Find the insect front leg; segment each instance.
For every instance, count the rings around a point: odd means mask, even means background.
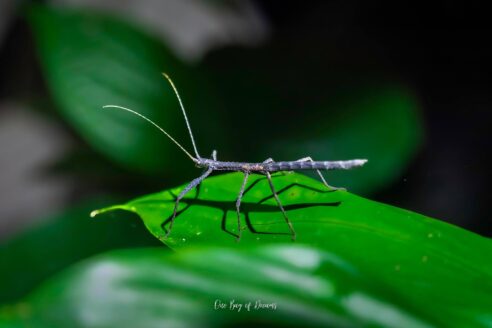
[[[212,168],[208,168],[201,176],[193,180],[183,189],[177,197],[176,200],[174,209],[173,214],[171,218],[169,228],[165,236],[166,239],[169,235],[172,229],[179,205],[180,200],[192,189],[202,182],[213,170]]]
[[[347,189],[343,188],[334,187],[328,184],[320,170],[316,170],[324,185],[331,190],[345,190]],[[298,160],[295,162],[314,162],[314,160],[309,156],[307,157],[305,157]]]
[[[236,203],[236,208],[237,216],[238,222],[237,220],[238,226],[238,233],[237,240],[238,242],[241,238],[242,232],[241,227],[240,208],[241,201],[243,196],[246,184],[249,176],[249,172],[245,171],[244,173],[244,177],[243,181]]]

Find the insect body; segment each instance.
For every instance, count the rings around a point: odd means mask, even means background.
[[[188,151],[163,129],[151,120],[139,113],[127,108],[116,105],[107,105],[102,108],[114,108],[124,110],[138,116],[152,124],[168,137],[194,162],[197,167],[204,168],[205,172],[200,176],[189,183],[180,193],[176,198],[173,214],[171,217],[168,230],[165,237],[168,237],[172,229],[177,213],[180,200],[191,190],[197,186],[214,171],[237,171],[245,173],[236,202],[236,207],[238,231],[237,240],[240,240],[242,234],[240,214],[240,205],[248,178],[251,173],[257,173],[264,174],[268,181],[270,188],[275,199],[291,232],[292,239],[295,240],[296,234],[294,229],[281,203],[272,181],[271,173],[281,171],[304,170],[316,170],[321,179],[327,188],[334,190],[339,189],[328,185],[320,170],[337,170],[341,169],[345,170],[363,166],[368,161],[365,159],[357,159],[342,161],[313,161],[310,156],[294,161],[288,161],[276,162],[270,158],[260,163],[236,162],[227,162],[217,160],[217,153],[214,149],[210,158],[203,158],[199,155],[188,119],[182,102],[176,87],[173,82],[167,74],[163,73],[164,77],[168,80],[176,95],[182,111],[194,150],[195,156],[191,155]]]

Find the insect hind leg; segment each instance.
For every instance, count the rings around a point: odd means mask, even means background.
[[[322,173],[318,168],[316,171],[318,174],[324,185],[328,188],[333,191],[340,190],[346,190],[345,188],[341,188],[332,186],[328,184]],[[314,160],[309,156],[308,156],[295,161],[298,162],[314,162]]]

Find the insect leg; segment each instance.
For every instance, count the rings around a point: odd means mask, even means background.
[[[170,221],[169,228],[165,236],[166,239],[169,235],[172,229],[175,218],[176,218],[177,212],[179,205],[180,200],[192,189],[202,182],[213,170],[212,168],[208,168],[201,176],[191,181],[180,193],[177,197],[176,200],[174,209],[173,214]]]
[[[296,234],[291,222],[290,221],[284,209],[276,192],[272,181],[270,172],[266,171],[265,172],[268,181],[274,197],[277,203],[281,210],[285,220],[288,225],[291,232],[292,240],[296,240]]]
[[[328,184],[320,170],[316,170],[324,185],[330,189],[331,190],[345,190],[345,188],[340,188],[332,186]],[[309,156],[307,157],[305,157],[298,160],[295,162],[313,162],[314,160]]]
[[[237,240],[238,242],[241,238],[242,233],[241,228],[240,210],[240,206],[241,202],[244,192],[247,181],[248,180],[249,172],[244,172],[244,177],[243,181],[236,203],[236,207],[238,222],[237,220],[238,226],[238,233]]]

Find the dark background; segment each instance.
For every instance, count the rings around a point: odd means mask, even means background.
[[[426,3],[383,1],[375,2],[347,1],[258,1],[254,2],[270,25],[272,32],[270,42],[281,45],[289,54],[289,61],[295,62],[295,58],[333,53],[336,58],[335,62],[348,70],[371,71],[384,70],[385,74],[396,76],[412,88],[419,97],[425,132],[423,145],[400,179],[374,194],[370,198],[451,222],[486,236],[492,236],[492,225],[487,206],[492,199],[489,189],[490,171],[489,153],[492,145],[490,135],[492,99],[491,63],[492,53],[490,11],[485,1],[435,1]],[[43,99],[49,94],[42,78],[31,35],[24,19],[18,16],[11,21],[0,49],[0,102],[28,97],[50,109],[49,101]],[[96,182],[87,186],[83,182],[64,196],[64,201],[71,202],[100,187]],[[59,125],[63,133],[76,143],[82,142],[67,126]],[[235,47],[230,47],[231,57],[234,64]],[[141,192],[152,190],[153,186],[137,190]],[[16,141],[2,140],[2,145]],[[9,224],[5,229],[15,231]],[[114,189],[126,187],[113,185]],[[14,162],[23,158],[12,158]]]

